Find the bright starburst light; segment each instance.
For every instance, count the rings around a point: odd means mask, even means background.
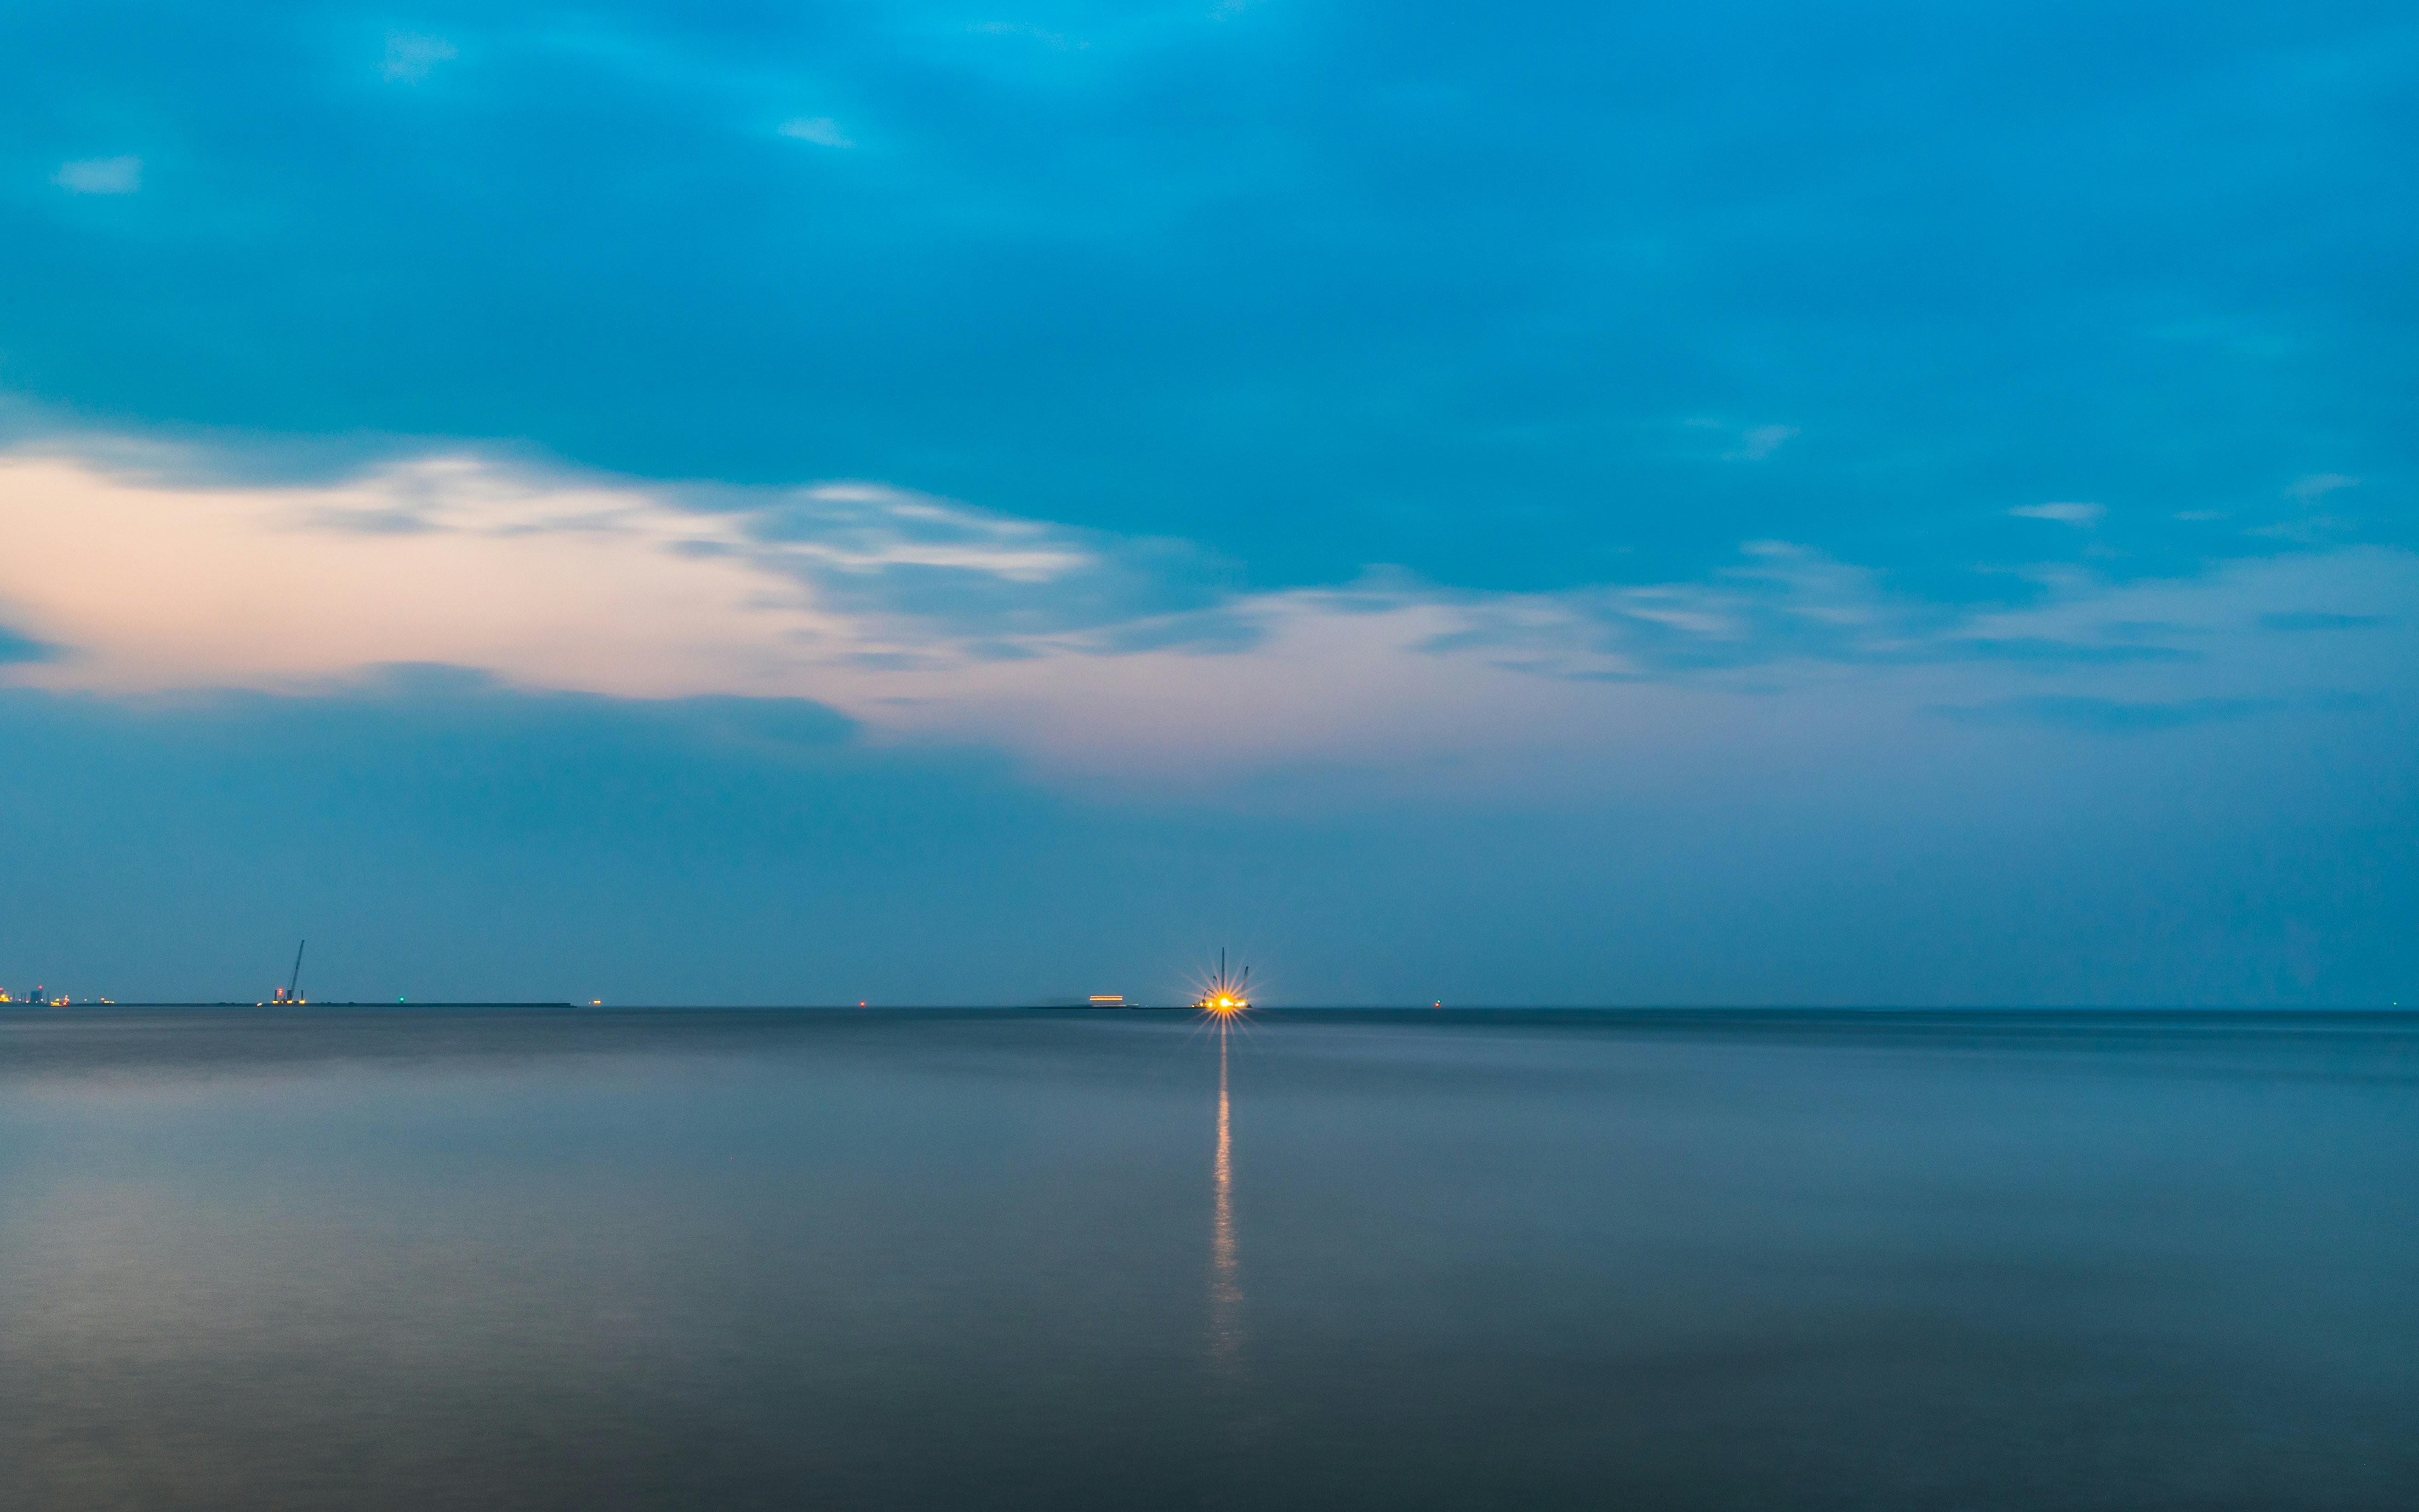
[[[1208,981],[1194,1005],[1196,1010],[1227,1018],[1250,1008],[1246,990],[1250,974],[1250,967],[1243,967],[1240,973],[1230,974],[1225,950],[1222,948],[1217,969]]]

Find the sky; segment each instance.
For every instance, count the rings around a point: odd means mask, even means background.
[[[1275,0],[1166,4],[165,5],[100,1],[0,13],[0,985],[133,1000],[266,994],[305,936],[314,996],[760,1003],[1174,1000],[1222,945],[1251,960],[1266,1003],[2385,1005],[2413,992],[2419,894],[2419,20],[2395,4],[1466,6]]]

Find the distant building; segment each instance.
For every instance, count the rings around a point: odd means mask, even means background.
[[[1089,1006],[1096,1008],[1120,1008],[1125,1006],[1125,1001],[1121,995],[1092,995],[1088,1000]]]

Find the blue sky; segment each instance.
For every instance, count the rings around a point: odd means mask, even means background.
[[[2391,5],[1436,7],[1217,1],[1166,6],[81,7],[0,21],[0,841],[40,861],[0,885],[0,971],[115,995],[254,991],[292,936],[313,934],[322,993],[981,1002],[1096,990],[1160,996],[1221,940],[1252,949],[1289,1001],[2395,1001],[2412,968],[2414,480],[2419,23]]]

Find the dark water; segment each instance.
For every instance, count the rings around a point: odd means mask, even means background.
[[[115,1012],[0,1014],[0,1501],[11,1508],[1240,1507],[2411,1508],[2419,1499],[2419,1027],[2402,1017],[1268,1015],[1227,1041],[1176,1014]]]

